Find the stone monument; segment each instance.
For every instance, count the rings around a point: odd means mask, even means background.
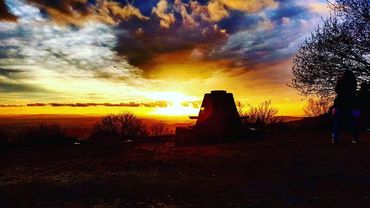
[[[184,127],[176,127],[176,144],[202,143],[210,143],[225,142],[237,139],[247,138],[252,136],[255,137],[260,137],[261,132],[254,129],[245,127],[240,116],[239,116],[232,93],[228,93],[223,90],[216,90],[209,93],[205,94],[198,116],[189,118],[193,119],[197,119],[197,120],[194,126]]]

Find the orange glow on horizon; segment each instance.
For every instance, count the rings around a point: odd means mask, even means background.
[[[45,106],[39,107],[24,106],[20,107],[0,107],[0,115],[32,115],[43,114],[68,115],[99,115],[116,114],[126,112],[130,112],[135,114],[141,117],[177,117],[186,118],[190,116],[198,115],[200,106],[190,106],[192,105],[185,106],[180,100],[172,103],[166,107],[113,107],[103,106],[81,107],[66,107],[68,106],[60,107]],[[280,103],[274,103],[274,100],[272,98],[272,106],[279,109],[278,116],[304,116],[302,109],[304,105],[303,100],[299,103],[292,103],[287,101]],[[235,96],[235,101],[240,101],[244,104],[249,104],[255,107],[259,102],[252,103],[248,100],[239,99]],[[249,110],[247,106],[245,110]]]
[[[201,102],[204,94],[214,90],[225,90],[233,94],[235,101],[240,101],[246,105],[255,106],[264,101],[268,100],[272,100],[272,106],[278,108],[278,115],[283,116],[304,116],[303,109],[305,101],[302,101],[302,97],[298,95],[296,90],[287,86],[291,78],[291,71],[292,61],[289,59],[278,62],[273,65],[264,65],[258,66],[259,70],[248,70],[229,65],[225,60],[210,61],[194,58],[190,58],[193,51],[183,51],[170,54],[165,54],[156,58],[155,63],[151,69],[145,72],[144,76],[149,78],[145,88],[139,88],[134,90],[137,99],[141,102],[146,102],[167,101],[168,107],[116,107],[102,106],[80,107],[54,107],[50,106],[36,107],[0,107],[0,115],[43,114],[53,114],[98,115],[115,114],[125,112],[131,112],[139,116],[159,117],[164,116],[171,117],[176,116],[185,117],[198,114],[200,106],[183,105],[184,102]],[[99,95],[107,95],[100,100],[85,100],[86,103],[91,102],[106,102],[119,103],[123,101],[130,102],[130,97],[127,101],[121,94],[122,89],[115,86],[105,87],[101,86],[96,83],[89,83],[86,87],[86,89],[94,90]],[[80,100],[61,100],[62,103],[81,102]],[[23,105],[30,103],[38,101],[23,101]],[[70,86],[74,89],[80,89],[75,86]],[[81,96],[75,95],[76,99]]]

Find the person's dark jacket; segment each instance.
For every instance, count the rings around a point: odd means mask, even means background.
[[[335,92],[337,93],[337,96],[334,101],[334,108],[338,110],[346,111],[350,111],[354,110],[358,108],[358,104],[356,94],[357,86],[357,82],[355,78],[342,77],[344,78],[340,79],[339,79],[335,88]]]

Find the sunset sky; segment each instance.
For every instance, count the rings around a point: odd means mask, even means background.
[[[279,108],[279,115],[303,115],[302,109],[304,102],[295,89],[288,87],[291,77],[292,60],[299,46],[328,13],[326,0],[139,0],[132,1],[85,0],[0,0],[0,114],[100,114],[113,113],[129,110],[141,115],[187,115],[196,113],[204,93],[217,89],[222,89],[233,93],[236,100],[252,105],[271,99],[274,106]]]

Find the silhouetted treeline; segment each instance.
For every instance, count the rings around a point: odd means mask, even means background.
[[[48,124],[42,123],[35,127],[30,127],[23,130],[15,131],[8,131],[0,129],[0,148],[8,147],[25,146],[37,145],[50,144],[55,144],[72,143],[76,140],[66,135],[68,134],[57,124]]]
[[[83,142],[103,143],[108,142],[117,142],[130,140],[145,139],[174,135],[174,129],[170,128],[165,122],[159,121],[149,124],[145,124],[143,120],[131,113],[124,113],[120,114],[103,116],[100,121],[95,124],[92,129],[89,138]],[[0,129],[0,148],[27,146],[49,144],[71,144],[82,141],[72,137],[68,136],[61,126],[56,124],[50,124],[42,123],[35,127],[29,127],[22,130],[10,130]]]

